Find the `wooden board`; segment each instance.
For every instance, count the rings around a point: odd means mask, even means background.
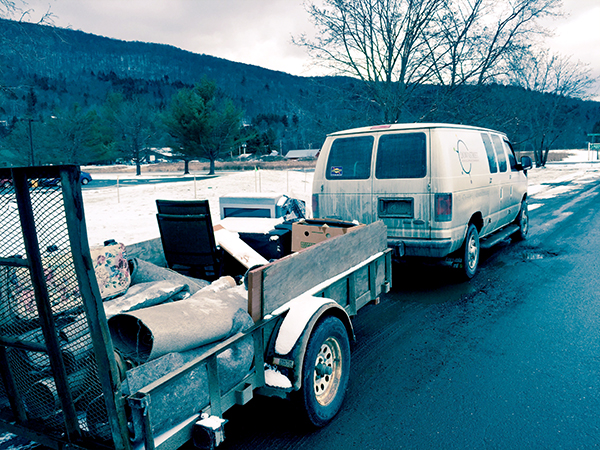
[[[220,247],[243,265],[247,270],[255,266],[268,264],[267,260],[259,254],[251,247],[240,238],[238,233],[227,230],[220,225],[216,225],[214,228],[214,233],[217,243]]]
[[[353,267],[377,253],[387,249],[387,230],[384,224],[380,221],[366,226],[353,228],[345,234],[322,242],[260,268],[251,272],[249,278],[249,311],[254,320],[258,320],[275,309],[317,285]]]

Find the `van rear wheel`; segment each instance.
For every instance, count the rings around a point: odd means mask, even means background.
[[[468,228],[467,235],[463,247],[463,268],[462,266],[463,273],[467,279],[472,279],[476,273],[478,268],[480,253],[480,246],[478,230],[475,225],[471,223]]]

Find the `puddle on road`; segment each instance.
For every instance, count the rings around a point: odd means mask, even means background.
[[[546,251],[526,251],[524,252],[523,253],[523,260],[526,261],[532,261],[545,259],[558,256],[558,252]]]

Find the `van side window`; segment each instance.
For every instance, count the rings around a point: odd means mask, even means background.
[[[361,136],[357,137],[339,138],[333,141],[329,154],[326,172],[326,178],[329,180],[347,180],[368,179],[370,175],[372,149],[374,140],[373,136]]]
[[[518,171],[517,167],[517,163],[513,148],[509,141],[505,140],[504,141],[504,146],[508,155],[508,158],[511,169],[511,171]]]
[[[487,133],[482,133],[481,135],[487,155],[490,171],[492,173],[497,173],[498,169],[497,170],[496,157],[495,152],[490,138]]]
[[[384,135],[380,138],[377,152],[376,173],[376,178],[381,179],[410,178],[421,178],[425,177],[427,172],[426,155],[426,137],[425,133],[402,133],[400,134],[388,134]]]
[[[500,172],[507,172],[507,164],[506,157],[502,143],[502,141],[498,135],[492,134],[492,141],[494,145],[496,152],[497,159]]]

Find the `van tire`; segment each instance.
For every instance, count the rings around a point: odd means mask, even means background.
[[[477,271],[480,257],[480,244],[478,231],[476,226],[471,222],[468,227],[467,234],[463,246],[463,263],[462,268],[464,276],[469,280],[473,278]]]
[[[519,227],[518,231],[514,233],[513,238],[518,241],[526,240],[529,228],[529,223],[528,204],[526,199],[524,199],[521,204],[520,210],[514,222]]]
[[[308,423],[315,427],[322,427],[332,420],[341,407],[349,381],[350,365],[350,348],[348,334],[346,328],[338,318],[329,315],[316,326],[311,335],[307,346],[302,371],[302,387],[299,393],[303,414]]]

